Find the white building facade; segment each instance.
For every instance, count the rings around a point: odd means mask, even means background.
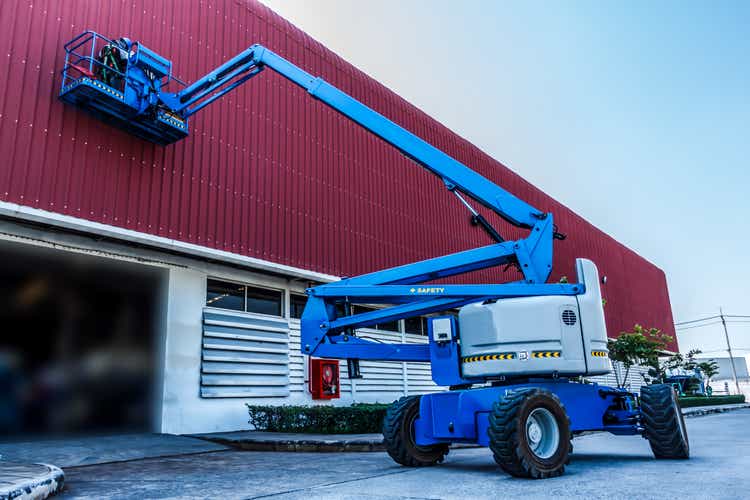
[[[150,431],[177,434],[201,433],[249,429],[246,404],[279,405],[333,404],[347,405],[353,402],[390,402],[402,396],[445,390],[432,382],[429,363],[361,361],[361,379],[348,380],[345,362],[340,362],[341,398],[330,401],[313,401],[308,389],[307,360],[300,352],[300,318],[305,301],[305,288],[312,284],[330,281],[338,278],[287,266],[178,242],[57,214],[0,203],[0,251],[10,248],[16,252],[10,260],[20,261],[22,253],[41,251],[44,259],[53,259],[54,267],[78,266],[85,274],[94,275],[104,261],[121,267],[120,281],[129,281],[142,273],[152,275],[150,299],[155,305],[151,319],[151,386],[149,390]],[[427,343],[426,321],[421,317],[377,326],[358,332],[365,336],[391,342]],[[639,369],[631,369],[628,385],[636,391],[642,382]],[[615,373],[591,380],[616,385]],[[141,332],[133,331],[125,343],[135,340]],[[625,374],[620,368],[619,379]]]

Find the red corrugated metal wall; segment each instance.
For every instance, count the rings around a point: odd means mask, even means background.
[[[466,212],[444,189],[442,183],[391,148],[269,71],[202,111],[191,122],[191,137],[171,147],[157,147],[113,129],[57,101],[64,43],[87,28],[114,37],[127,35],[172,60],[178,77],[190,82],[252,43],[262,43],[313,74],[319,75],[539,208],[553,212],[568,240],[556,244],[555,280],[562,274],[572,276],[575,256],[592,258],[609,281],[604,286],[609,332],[616,333],[638,322],[674,333],[670,304],[663,272],[594,227],[484,153],[361,72],[255,0],[108,0],[5,0],[0,3],[0,143],[0,200],[11,202],[336,275],[353,275],[490,243],[480,230],[468,225]],[[483,281],[507,279],[499,270],[472,275]],[[505,235],[520,234],[498,223]]]

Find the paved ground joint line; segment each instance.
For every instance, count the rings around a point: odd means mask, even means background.
[[[223,453],[232,451],[236,452],[236,449],[229,448],[224,450],[210,450],[182,453],[169,454],[163,455],[144,457],[130,458],[132,459],[115,460],[104,462],[64,467],[64,470],[71,470],[82,469],[104,465],[108,465],[122,463],[129,463],[142,461],[155,460],[166,458],[178,458],[186,456],[190,456],[206,454]]]
[[[415,468],[409,468],[411,469],[398,470],[356,478],[328,483],[299,488],[261,495],[248,497],[245,500],[253,500],[261,498],[266,498],[305,491],[323,488],[370,479],[411,472],[419,470]]]

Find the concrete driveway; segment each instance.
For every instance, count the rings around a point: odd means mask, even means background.
[[[638,437],[618,437],[602,434],[585,436],[574,440],[574,454],[566,474],[560,478],[538,481],[516,479],[501,473],[487,449],[469,449],[453,450],[444,464],[435,468],[409,469],[395,465],[385,453],[295,453],[220,451],[167,458],[137,460],[119,463],[67,468],[64,497],[71,498],[305,498],[493,498],[510,497],[539,498],[705,498],[748,498],[750,493],[750,409],[689,419],[687,423],[691,441],[692,457],[689,461],[655,461],[646,441]]]

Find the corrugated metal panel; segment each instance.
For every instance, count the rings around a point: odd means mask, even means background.
[[[360,368],[362,378],[355,381],[355,398],[361,399],[372,398],[385,402],[392,401],[404,395],[406,386],[404,362],[360,361]],[[361,329],[356,332],[358,336],[384,342],[402,342],[402,333],[371,329]]]
[[[205,309],[203,319],[203,335],[201,377],[201,396],[213,398],[230,397],[285,397],[289,395],[289,355],[288,324],[284,319],[256,318],[243,314]]]
[[[369,401],[390,402],[404,395],[417,394],[446,390],[434,384],[431,379],[430,364],[371,361],[361,361],[360,366],[363,378],[352,382],[348,377],[346,361],[340,361],[340,381],[342,398],[350,398],[356,401]],[[290,325],[289,340],[289,386],[292,396],[307,395],[307,389],[304,358],[299,349],[299,323],[293,321]],[[390,342],[401,342],[402,333],[371,329],[361,329],[357,331],[358,336]],[[426,336],[404,335],[406,343],[427,343]]]
[[[556,276],[573,274],[574,257],[592,257],[609,280],[605,286],[609,331],[619,332],[639,322],[674,333],[670,305],[663,273],[455,134],[326,49],[255,0],[111,0],[5,0],[0,3],[0,54],[4,62],[0,71],[0,196],[3,200],[335,275],[354,275],[488,243],[482,231],[467,225],[465,212],[445,193],[442,183],[363,130],[356,127],[275,74],[268,72],[201,112],[191,121],[192,137],[166,149],[152,145],[105,126],[57,100],[63,43],[87,28],[116,37],[126,35],[173,60],[178,76],[190,82],[252,43],[261,42],[312,73],[321,76],[541,209],[552,211],[569,240],[557,243]],[[517,277],[490,271],[476,274],[470,279],[493,282]],[[503,233],[518,237],[519,232],[495,220]]]
[[[430,364],[425,363],[378,362],[361,361],[361,371],[363,378],[355,382],[355,397],[373,396],[384,402],[391,401],[405,395],[423,394],[445,390],[446,388],[438,386],[432,381]],[[374,338],[380,341],[397,342],[403,342],[411,344],[422,344],[427,343],[427,337],[379,330],[363,329],[357,331],[360,337]]]

